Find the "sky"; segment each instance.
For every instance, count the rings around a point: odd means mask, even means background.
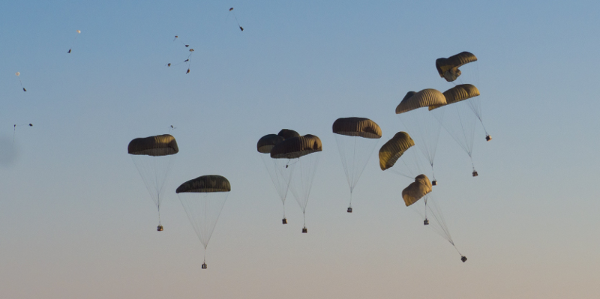
[[[599,204],[594,186],[600,164],[595,150],[600,147],[597,92],[600,39],[599,3],[595,1],[417,1],[109,1],[22,1],[0,2],[0,272],[0,293],[3,298],[573,298],[594,298],[600,290]],[[353,214],[346,213],[349,191],[331,125],[339,117],[367,117],[378,123],[384,133],[376,148],[405,128],[394,110],[408,91],[434,88],[443,91],[454,86],[438,76],[434,60],[464,51],[475,53],[479,62],[463,69],[465,76],[475,74],[485,126],[494,139],[487,143],[479,126],[472,158],[480,176],[472,178],[469,158],[446,132],[441,132],[436,159],[436,196],[458,249],[469,258],[465,264],[449,243],[422,224],[422,219],[402,202],[401,191],[412,181],[380,169],[374,152],[353,194]],[[287,225],[281,225],[281,203],[255,146],[259,138],[285,128],[319,136],[323,144],[306,213],[308,233],[302,235],[302,211],[291,196],[286,203]],[[184,181],[209,173],[226,176],[233,185],[206,252],[208,269],[202,270],[204,251],[174,191]],[[180,148],[166,184],[162,213],[163,233],[156,232],[156,210],[126,148],[131,139],[171,132]],[[189,75],[185,65],[165,66],[189,55],[174,36],[194,48]]]

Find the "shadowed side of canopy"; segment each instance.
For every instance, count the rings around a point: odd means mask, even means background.
[[[172,135],[164,134],[165,135],[149,136],[151,137],[133,139],[128,146],[128,153],[134,155],[162,156],[170,155],[178,153],[179,150],[175,139]]]
[[[342,135],[351,136],[357,136],[367,138],[376,139],[381,138],[382,134],[381,129],[378,124],[368,118],[350,117],[348,118],[340,118],[335,121],[332,128],[333,133]]]
[[[231,189],[230,183],[225,177],[218,175],[205,175],[188,181],[182,184],[176,189],[176,193],[198,193],[221,192],[229,192]]]

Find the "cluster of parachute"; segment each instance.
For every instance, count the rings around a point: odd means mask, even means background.
[[[277,134],[269,134],[261,137],[257,143],[257,151],[262,154],[263,161],[271,178],[283,205],[283,214],[282,223],[287,225],[287,220],[285,216],[285,203],[289,189],[290,190],[303,212],[304,224],[302,229],[302,233],[307,233],[306,222],[306,210],[319,157],[318,152],[322,152],[322,143],[318,136],[308,134],[302,136],[296,131],[287,129],[283,129]]]
[[[218,175],[204,175],[182,183],[175,191],[198,238],[203,245],[205,255],[208,244],[228,195],[231,190],[230,182],[225,177]],[[164,187],[176,154],[180,151],[173,135],[165,134],[150,137],[133,139],[128,146],[128,152],[131,156],[149,192],[151,198],[157,209],[158,215],[158,222],[157,231],[164,231],[160,218],[160,209],[163,203]],[[202,269],[207,269],[205,258]]]
[[[180,39],[178,35],[175,35],[173,42],[179,41],[183,46],[187,49],[188,55],[186,59],[180,62],[176,63],[172,63],[170,62],[166,64],[167,67],[176,66],[182,64],[186,64],[187,68],[186,74],[189,74],[191,69],[191,59],[193,52],[194,54],[194,49],[189,47],[191,46]]]
[[[443,92],[433,89],[425,89],[418,92],[409,91],[396,108],[396,112],[404,125],[417,141],[417,145],[429,162],[433,175],[432,185],[438,184],[433,171],[435,158],[441,126],[447,131],[461,148],[469,156],[473,169],[472,176],[478,176],[473,161],[473,149],[476,119],[480,120],[488,142],[492,139],[483,125],[480,102],[478,97],[480,93],[477,87],[471,84],[459,84]],[[453,82],[462,74],[459,67],[463,65],[477,60],[476,56],[468,52],[462,52],[448,58],[440,58],[436,60],[436,67],[440,76],[449,82]]]
[[[456,248],[443,216],[432,195],[432,186],[436,186],[438,182],[435,178],[434,164],[441,127],[443,127],[468,156],[471,162],[473,178],[478,176],[473,160],[473,149],[476,124],[477,120],[481,123],[488,142],[492,139],[483,126],[481,108],[479,100],[480,92],[476,86],[472,84],[462,82],[442,93],[435,89],[424,89],[417,92],[410,90],[396,108],[396,113],[411,135],[405,132],[399,132],[380,149],[380,166],[382,170],[390,169],[400,159],[403,163],[401,174],[408,177],[413,177],[415,181],[403,190],[402,195],[406,206],[411,206],[421,200],[425,207],[421,210],[425,225],[429,225],[428,213],[432,217],[434,230],[447,240]],[[453,84],[462,74],[460,67],[466,64],[477,61],[477,57],[469,52],[463,52],[446,58],[440,58],[436,60],[436,68],[440,77]],[[429,164],[433,180],[431,181],[425,174],[411,148],[416,145]],[[468,259],[457,250],[463,263]],[[406,159],[400,158],[406,153],[413,156]]]
[[[418,92],[409,91],[396,108],[396,112],[410,133],[402,131],[397,133],[379,149],[379,164],[382,171],[389,169],[413,180],[401,193],[406,206],[414,208],[423,218],[423,224],[429,226],[455,247],[464,262],[468,259],[457,249],[440,210],[433,196],[433,186],[438,185],[434,175],[432,181],[425,173],[423,158],[427,160],[432,174],[441,125],[447,130],[468,154],[472,161],[473,140],[475,119],[481,120],[480,110],[475,109],[474,99],[481,94],[473,84],[459,84],[443,93],[434,89],[425,89]],[[285,213],[285,204],[290,190],[303,212],[303,224],[302,233],[307,233],[306,220],[306,210],[322,146],[320,138],[312,134],[300,135],[296,130],[282,129],[279,133],[265,135],[258,140],[256,147],[272,180],[282,205],[282,224],[288,223]],[[206,250],[231,186],[227,178],[217,175],[204,175],[181,184],[176,191],[196,234]],[[350,193],[347,212],[352,213],[353,192],[382,134],[380,126],[369,118],[347,117],[336,119],[332,126]],[[164,186],[175,156],[179,151],[175,138],[169,134],[133,139],[129,144],[128,149],[157,209],[158,217],[158,232],[163,230],[160,218],[160,209],[163,202]],[[436,66],[441,77],[452,83],[461,75],[460,65],[478,60],[472,53],[463,52],[449,58],[441,58],[436,61]],[[444,116],[445,111],[458,106],[462,103],[476,116],[458,113],[454,120],[462,130],[455,130],[446,121],[455,115]],[[465,126],[468,117],[472,126]],[[486,141],[492,139],[486,131]],[[478,175],[473,165],[473,177]],[[205,259],[202,268],[206,268]]]

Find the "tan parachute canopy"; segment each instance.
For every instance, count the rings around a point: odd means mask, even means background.
[[[381,138],[382,134],[381,128],[373,121],[367,118],[350,117],[348,118],[339,118],[334,122],[333,127],[333,133],[349,136],[356,136],[373,139],[377,139]]]
[[[379,152],[379,156],[380,166],[382,170],[385,170],[392,167],[396,162],[404,153],[407,149],[415,145],[414,142],[407,132],[397,132],[394,137],[384,144],[381,148]]]
[[[396,114],[398,114],[406,112],[423,107],[426,107],[434,105],[446,105],[446,100],[444,96],[440,91],[433,89],[425,89],[418,92],[410,91],[396,108]]]
[[[432,186],[430,181],[426,175],[422,174],[416,177],[414,182],[412,183],[402,191],[402,196],[405,202],[406,206],[410,206],[411,205],[427,194],[432,191]]]
[[[192,193],[190,192],[198,193],[221,192],[229,192],[231,189],[230,183],[225,177],[218,175],[205,175],[188,181],[182,184],[176,189],[176,193]]]
[[[286,159],[298,158],[315,152],[322,151],[322,145],[321,141],[319,137],[312,135],[308,134],[303,136],[298,137],[294,137],[287,139],[280,143],[274,146],[270,153],[272,158],[288,158]]]
[[[474,97],[481,95],[479,91],[474,85],[468,84],[461,84],[463,85],[458,85],[448,90],[443,93],[447,101],[447,105],[455,103]],[[429,107],[429,111],[439,107],[444,105],[433,105]]]
[[[151,137],[133,139],[128,146],[128,153],[134,155],[162,156],[170,155],[178,153],[178,147],[175,139],[172,135],[164,134],[165,135],[149,136]]]
[[[274,146],[279,143],[285,140],[284,139],[284,138],[278,135],[274,134],[268,134],[259,139],[258,143],[257,144],[257,151],[264,154],[269,154]]]
[[[436,60],[436,67],[440,76],[441,77],[446,79],[446,81],[451,82],[457,79],[461,74],[461,72],[458,68],[463,65],[472,62],[477,61],[477,57],[469,52],[462,52],[448,58],[440,58]]]
[[[294,137],[300,137],[300,134],[297,132],[293,130],[287,129],[282,129],[277,135],[282,137],[285,139],[291,138]]]

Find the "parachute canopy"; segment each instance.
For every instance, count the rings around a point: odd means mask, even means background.
[[[380,166],[382,170],[385,170],[392,167],[396,162],[404,153],[406,150],[415,145],[414,141],[412,139],[408,133],[404,132],[399,132],[394,135],[394,137],[384,144],[381,148],[379,152],[379,156]]]
[[[448,58],[440,58],[436,60],[436,67],[440,77],[445,78],[447,82],[452,82],[456,80],[461,74],[461,72],[458,68],[463,65],[472,62],[477,61],[477,57],[469,52],[462,52]]]
[[[79,34],[82,32],[79,30],[75,31]]]
[[[425,89],[418,92],[410,91],[406,95],[396,109],[396,114],[400,114],[423,107],[426,107],[436,105],[446,105],[446,100],[444,96],[440,91],[433,89]]]
[[[218,175],[205,175],[188,181],[182,184],[176,189],[176,193],[199,193],[222,192],[229,192],[231,188],[229,181],[225,177]]]
[[[316,152],[322,151],[322,145],[321,141],[318,137],[313,135],[307,134],[307,135],[285,139],[284,141],[274,146],[270,153],[271,157],[278,159],[285,158],[290,159],[297,158]]]
[[[20,76],[20,72],[16,72],[15,74],[16,76]]]
[[[446,103],[447,105],[455,103],[474,97],[481,95],[479,91],[474,85],[468,84],[461,84],[449,89],[443,93],[446,99]],[[429,110],[433,110],[444,105],[429,105]]]
[[[134,155],[162,156],[170,155],[178,153],[179,150],[175,139],[172,135],[168,134],[163,135],[151,136],[150,137],[133,139],[128,146],[128,153]]]
[[[282,129],[277,135],[282,137],[285,139],[291,138],[294,137],[300,137],[300,134],[297,132],[293,130],[287,129]]]
[[[350,117],[348,118],[339,118],[334,122],[333,127],[333,133],[342,135],[351,136],[357,136],[366,138],[375,139],[381,138],[382,134],[381,128],[373,121],[367,118]]]
[[[274,134],[268,134],[259,139],[258,143],[257,144],[257,151],[264,154],[269,154],[274,146],[279,143],[285,140],[284,139],[284,138],[278,135]]]
[[[405,202],[406,206],[409,206],[416,202],[421,198],[427,194],[432,191],[432,185],[429,179],[426,175],[422,174],[416,177],[414,182],[412,183],[402,191],[402,196]]]

